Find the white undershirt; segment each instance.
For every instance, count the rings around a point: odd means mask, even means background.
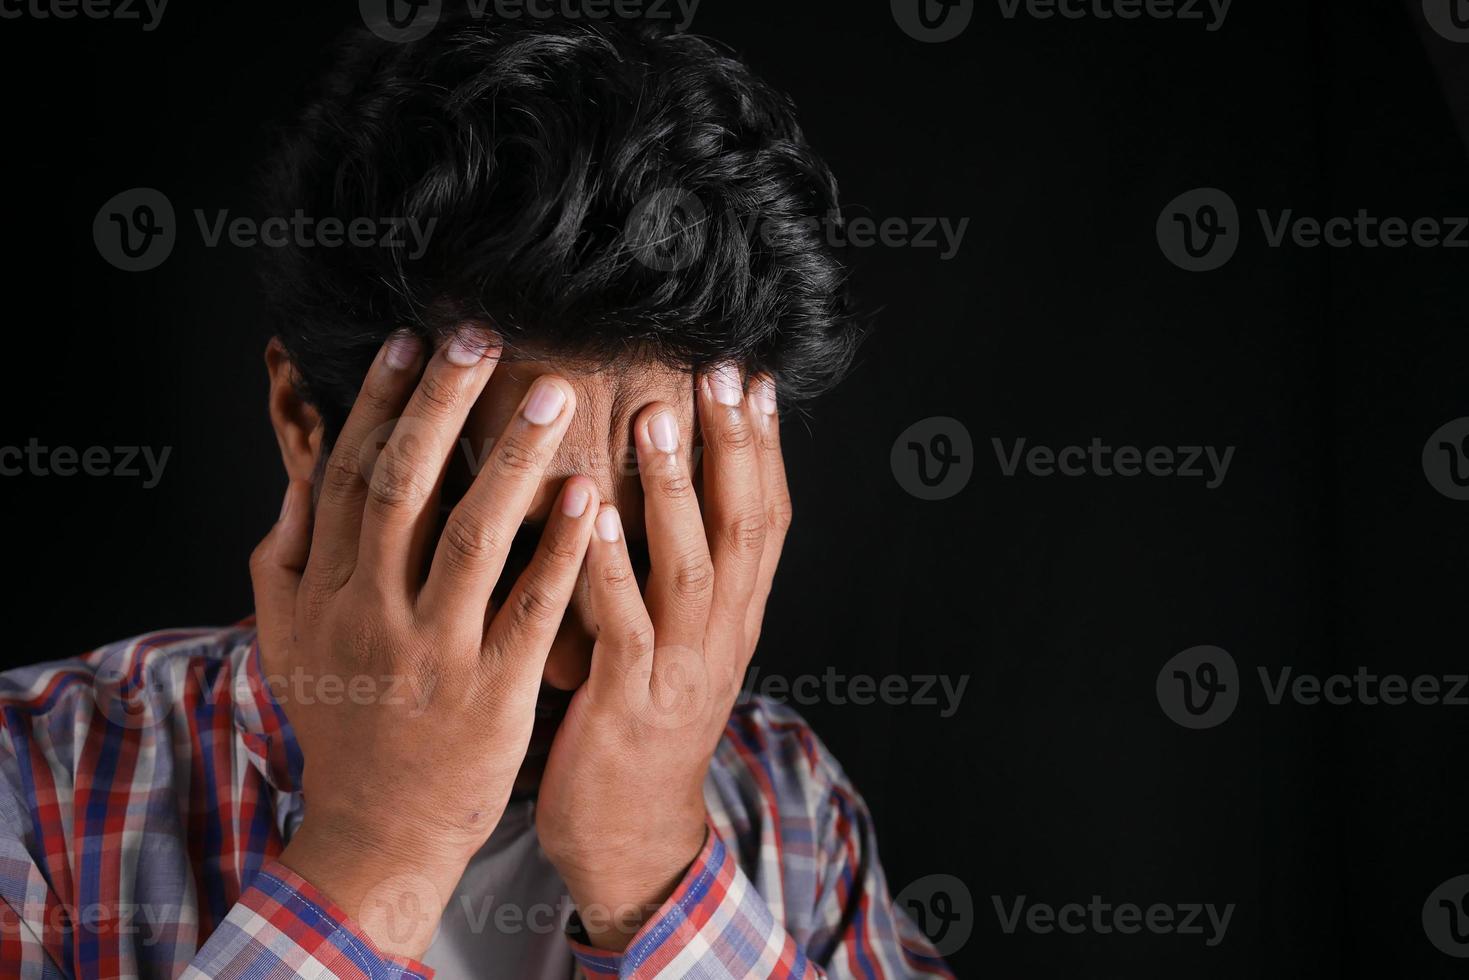
[[[573,908],[561,877],[540,850],[535,830],[534,798],[511,803],[484,847],[471,859],[443,915],[439,929],[422,961],[435,970],[438,980],[483,980],[487,978],[523,978],[527,980],[566,980],[573,976],[574,961],[563,930]]]

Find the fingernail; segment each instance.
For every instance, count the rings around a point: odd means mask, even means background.
[[[590,501],[590,493],[582,484],[573,484],[564,495],[562,503],[562,511],[565,516],[573,518],[579,518],[585,513]]]
[[[417,361],[422,345],[418,337],[408,330],[398,330],[388,340],[385,360],[388,366],[395,370],[403,370],[411,366]]]
[[[649,433],[654,446],[661,452],[668,454],[676,453],[678,446],[678,426],[671,412],[662,409],[649,422]]]
[[[462,367],[473,367],[486,357],[491,348],[489,339],[482,330],[472,327],[464,327],[456,332],[444,349],[445,358],[452,364]]]
[[[567,400],[564,390],[556,383],[542,379],[536,381],[522,408],[522,414],[525,419],[535,425],[546,425],[554,421],[560,414]]]
[[[719,403],[731,407],[738,406],[743,396],[742,384],[738,368],[732,364],[723,364],[714,368],[708,376],[714,398]]]
[[[608,507],[598,516],[595,527],[599,539],[607,543],[615,543],[620,537],[620,523],[616,509]]]
[[[750,398],[759,412],[767,416],[774,416],[777,411],[776,391],[773,380],[767,376],[763,376],[751,387]]]

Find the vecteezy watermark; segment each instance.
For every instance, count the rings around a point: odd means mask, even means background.
[[[199,208],[192,211],[203,245],[211,249],[225,245],[241,248],[379,248],[401,251],[410,261],[420,258],[426,251],[438,221],[437,217],[312,217],[299,209],[289,216],[267,216],[263,218],[232,214],[227,208],[209,212]],[[99,210],[93,222],[94,241],[101,257],[117,268],[130,272],[147,271],[160,266],[171,254],[177,242],[178,230],[174,207],[166,195],[154,188],[135,188],[113,196]]]
[[[1272,671],[1263,666],[1256,668],[1267,702],[1276,707],[1287,700],[1303,706],[1330,705],[1400,706],[1410,703],[1423,706],[1469,707],[1469,674],[1424,675],[1378,674],[1361,665],[1352,674],[1336,673],[1324,677],[1308,673],[1295,674],[1293,666],[1284,666]]]
[[[951,417],[938,416],[925,419],[911,425],[898,435],[890,450],[890,466],[899,485],[911,495],[921,500],[936,501],[953,497],[966,487],[973,473],[974,455],[972,440],[965,426]]]
[[[1469,499],[1469,416],[1446,423],[1433,433],[1425,443],[1422,454],[1422,466],[1428,481],[1433,488],[1448,498],[1461,501]]]
[[[974,0],[890,0],[891,11],[897,25],[910,37],[923,43],[938,43],[954,39],[964,32],[972,19],[974,11]]]
[[[240,248],[269,247],[337,248],[342,247],[397,249],[403,251],[408,259],[417,260],[425,253],[438,220],[436,216],[421,221],[416,217],[351,218],[329,217],[316,219],[299,210],[289,217],[273,216],[260,219],[244,216],[231,217],[228,210],[217,211],[211,216],[196,208],[194,213],[205,247],[218,247],[222,242]]]
[[[113,939],[120,936],[134,937],[131,941],[141,947],[150,948],[176,938],[179,926],[185,921],[185,910],[181,905],[164,903],[98,902],[78,904],[55,900],[48,896],[48,900],[27,904],[23,915],[8,914],[0,917],[0,937],[14,937],[31,942],[38,933],[57,936],[75,932],[83,936]],[[192,918],[197,916],[196,909],[190,908],[187,914]]]
[[[788,675],[764,672],[753,664],[747,672],[741,698],[759,696],[775,702],[807,706],[822,704],[867,706],[877,704],[892,706],[908,705],[939,708],[940,717],[948,718],[955,714],[971,677],[967,674],[957,676],[930,674],[900,675],[844,674],[831,665],[821,674]]]
[[[1425,19],[1432,29],[1442,37],[1455,43],[1469,43],[1469,3],[1464,0],[1422,0],[1422,7]]]
[[[30,476],[43,478],[84,476],[142,479],[143,489],[153,489],[159,484],[173,447],[126,446],[104,447],[44,446],[33,436],[24,446],[0,446],[0,477]]]
[[[100,255],[113,266],[128,272],[148,271],[161,265],[173,251],[177,236],[177,226],[173,206],[165,194],[153,188],[134,188],[115,195],[100,207],[93,224],[94,242]]]
[[[1175,20],[1181,22],[1203,22],[1208,33],[1218,31],[1223,25],[1233,0],[997,0],[1002,16],[1007,20],[1014,20],[1021,12],[1034,19],[1043,20],[1059,17],[1070,20]]]
[[[816,239],[834,249],[883,247],[934,250],[939,261],[949,261],[958,254],[970,223],[969,217],[895,216],[844,215],[840,210],[797,218],[774,218],[754,210],[742,213],[733,208],[715,209],[689,190],[667,186],[641,197],[629,212],[623,227],[623,236],[631,253],[648,268],[669,273],[690,267],[702,256],[713,234],[725,232],[735,239],[777,248],[791,238]]]
[[[462,0],[460,7],[476,20],[495,19],[508,21],[561,19],[571,21],[602,21],[612,19],[659,22],[672,21],[674,32],[684,32],[690,28],[702,0]],[[443,0],[359,0],[359,10],[365,25],[383,39],[397,43],[407,43],[421,39],[433,30],[443,15]]]
[[[1469,248],[1469,216],[1421,216],[1413,218],[1373,215],[1361,208],[1352,216],[1340,215],[1323,218],[1297,214],[1291,207],[1271,213],[1268,209],[1255,209],[1266,247],[1391,249],[1402,248]],[[1244,231],[1234,200],[1218,188],[1198,188],[1173,199],[1160,214],[1155,228],[1160,249],[1170,262],[1188,271],[1211,271],[1224,265],[1233,255]]]
[[[32,19],[37,20],[69,20],[78,18],[140,23],[144,32],[151,32],[159,26],[169,0],[0,0],[0,20]]]
[[[1116,934],[1131,935],[1143,932],[1160,935],[1202,936],[1206,947],[1216,947],[1223,941],[1236,907],[1235,902],[1219,907],[1212,903],[1154,903],[1146,906],[1130,903],[1111,904],[1094,894],[1087,903],[1072,902],[1058,906],[1028,901],[1028,896],[1020,895],[1010,899],[992,894],[991,898],[1002,931],[1009,935],[1022,929],[1033,934],[1065,933],[1071,935],[1094,934],[1101,935]]]
[[[1216,646],[1203,645],[1184,650],[1170,659],[1157,674],[1155,688],[1160,707],[1169,718],[1187,729],[1206,729],[1222,724],[1234,711],[1240,698],[1240,685],[1237,664],[1228,652]]]
[[[1256,667],[1256,675],[1266,704],[1275,708],[1289,701],[1303,707],[1360,705],[1366,707],[1414,705],[1428,707],[1469,707],[1469,674],[1380,674],[1365,666],[1358,666],[1353,672],[1324,675],[1297,671],[1289,664],[1278,668]],[[1205,729],[1219,726],[1231,716],[1241,697],[1242,685],[1237,665],[1229,653],[1215,646],[1198,646],[1184,651],[1171,658],[1158,673],[1155,686],[1160,707],[1171,720],[1188,729]]]
[[[1218,188],[1202,187],[1181,194],[1164,207],[1158,218],[1155,231],[1160,248],[1169,261],[1185,270],[1198,272],[1215,270],[1225,264],[1233,255],[1239,244],[1240,234],[1238,211],[1230,196]]]
[[[894,899],[892,906],[896,914],[912,921],[925,936],[940,956],[949,956],[960,950],[971,936],[975,923],[975,911],[970,891],[961,879],[949,874],[935,874],[922,877],[902,889]]]
[[[1450,957],[1469,959],[1469,873],[1449,879],[1433,890],[1425,901],[1422,911],[1422,923],[1427,937],[1436,948]]]
[[[1211,490],[1218,488],[1224,480],[1235,452],[1235,447],[1193,446],[1139,448],[1134,446],[1111,447],[1096,436],[1087,446],[1073,445],[1056,448],[1041,445],[1027,446],[1026,438],[1018,438],[1009,448],[999,437],[991,440],[1001,472],[1007,477],[1013,477],[1022,469],[1033,477],[1133,477],[1146,476],[1203,479],[1205,488]]]

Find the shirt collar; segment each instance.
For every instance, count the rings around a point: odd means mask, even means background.
[[[252,616],[240,625],[250,627],[231,654],[231,673],[230,696],[233,701],[235,727],[245,752],[256,769],[271,787],[282,793],[296,792],[300,788],[303,758],[287,716],[272,693],[269,679],[264,675],[258,634]]]

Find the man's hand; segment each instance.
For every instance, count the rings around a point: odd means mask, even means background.
[[[574,412],[574,393],[567,381],[547,376],[536,381],[464,498],[455,506],[429,560],[445,466],[472,407],[499,360],[489,340],[466,329],[429,358],[420,381],[421,344],[405,332],[395,335],[377,356],[326,466],[313,522],[310,484],[292,483],[281,519],[251,559],[266,676],[292,669],[351,692],[353,678],[372,678],[380,696],[383,677],[402,682],[419,697],[314,697],[284,704],[303,754],[305,819],[279,859],[342,906],[386,953],[416,958],[426,950],[465,864],[498,824],[529,741],[543,665],[580,571],[599,505],[594,483],[582,477],[569,479],[549,518],[538,551],[499,609],[489,605],[511,542]],[[370,456],[383,431],[392,432],[377,458]]]
[[[758,379],[746,397],[738,371],[724,367],[702,378],[697,399],[704,444],[703,515],[683,450],[691,434],[680,432],[675,411],[660,402],[645,407],[634,422],[651,565],[645,600],[639,591],[616,509],[602,507],[586,560],[592,609],[598,631],[589,680],[577,691],[553,744],[538,798],[537,827],[542,846],[565,880],[593,944],[621,952],[651,913],[668,898],[705,842],[706,830],[702,785],[758,638],[766,601],[790,518],[774,390],[768,379]]]

